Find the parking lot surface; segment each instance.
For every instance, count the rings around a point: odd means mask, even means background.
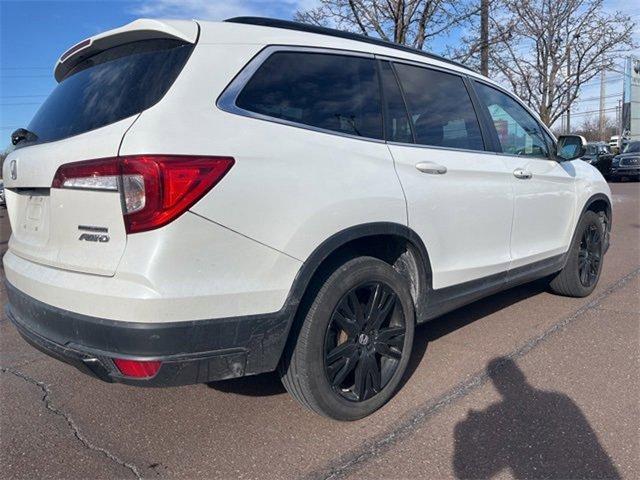
[[[586,299],[561,298],[547,293],[541,283],[528,284],[493,296],[441,317],[417,330],[413,356],[402,389],[388,405],[370,417],[354,423],[340,423],[322,418],[300,408],[285,392],[276,375],[270,374],[211,384],[165,389],[146,389],[102,383],[44,355],[23,342],[4,314],[0,322],[0,478],[425,478],[640,478],[640,183],[611,184],[614,195],[612,243],[597,290]],[[10,232],[6,210],[0,208],[0,251],[5,251]],[[7,294],[1,286],[0,298],[4,306]]]

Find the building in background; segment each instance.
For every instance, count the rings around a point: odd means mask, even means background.
[[[629,56],[626,61],[624,80],[624,84],[622,114],[622,136],[624,140],[640,140],[640,58]]]

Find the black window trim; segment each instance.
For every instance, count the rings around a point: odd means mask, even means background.
[[[476,94],[474,82],[482,83],[507,95],[521,105],[555,142],[555,137],[547,127],[538,120],[535,114],[514,95],[502,87],[484,80],[482,77],[450,68],[406,58],[338,48],[295,45],[267,45],[255,54],[224,89],[215,102],[216,107],[225,112],[259,120],[271,122],[326,134],[369,142],[418,148],[454,151],[484,155],[500,155],[524,158],[521,156],[503,153],[494,126],[487,109]],[[318,53],[369,58],[376,61],[375,65],[378,77],[380,78],[380,61],[386,61],[390,63],[399,86],[405,107],[408,112],[403,90],[393,64],[402,63],[455,75],[462,78],[472,103],[479,123],[485,149],[477,150],[392,141],[386,140],[384,93],[379,79],[383,137],[379,139],[336,131],[257,113],[238,107],[236,101],[242,90],[255,73],[272,54],[285,51]],[[536,157],[526,157],[539,160],[555,160],[553,156],[547,159]],[[410,122],[413,137],[415,141],[412,122]],[[552,154],[555,149],[554,144],[550,149]]]
[[[486,119],[480,105],[477,101],[475,91],[470,89],[467,75],[454,70],[438,66],[414,61],[407,59],[400,59],[376,54],[376,58],[381,61],[388,61],[391,65],[402,96],[405,108],[410,121],[410,126],[414,142],[412,143],[389,141],[385,142],[391,145],[405,146],[452,151],[469,152],[494,155],[497,153],[493,149],[493,140],[488,127],[485,123]],[[395,67],[396,64],[405,64],[421,68],[429,69],[456,76],[461,79],[468,94],[478,121],[484,149],[482,150],[466,149],[434,145],[420,144],[416,142],[415,130],[408,107],[404,90]]]
[[[383,102],[382,108],[383,116],[383,125],[385,129],[385,143],[390,144],[398,144],[402,143],[407,145],[416,146],[414,126],[410,116],[403,89],[398,77],[392,61],[376,56],[377,67],[380,80],[380,84],[381,98]],[[388,111],[388,104],[386,100],[386,94],[382,80],[381,66],[384,63],[388,64],[391,70],[395,82],[401,97],[404,110],[411,132],[412,142],[396,142],[389,140],[388,133],[386,130]]]
[[[276,52],[297,52],[320,53],[335,55],[367,58],[373,60],[377,76],[379,76],[378,67],[373,54],[362,52],[320,47],[309,47],[289,45],[271,45],[264,48],[254,56],[236,76],[217,99],[216,104],[218,108],[226,112],[252,118],[304,129],[321,133],[365,141],[384,144],[384,119],[381,105],[381,115],[383,138],[379,139],[346,133],[288,120],[255,112],[238,107],[236,103],[238,97],[248,82],[267,59]],[[382,98],[382,91],[379,96]]]

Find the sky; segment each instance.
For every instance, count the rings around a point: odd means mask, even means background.
[[[313,7],[317,0],[134,0],[92,1],[88,0],[60,1],[0,0],[0,149],[8,145],[10,133],[17,128],[26,126],[46,97],[56,85],[52,72],[58,57],[71,46],[88,37],[109,29],[118,27],[141,17],[153,17],[219,20],[240,15],[252,15],[291,19],[297,10]],[[632,0],[605,0],[606,8],[627,11],[638,19],[638,13],[632,10]],[[622,84],[612,72],[607,85],[607,95],[621,92]],[[454,32],[448,37],[430,47],[437,53],[444,49],[445,43],[455,41],[460,32]],[[584,99],[599,95],[599,86],[596,82],[585,90]],[[597,100],[583,102],[579,107],[585,112],[598,107]],[[606,106],[611,106],[618,100],[610,97]]]

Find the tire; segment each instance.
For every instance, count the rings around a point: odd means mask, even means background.
[[[550,288],[552,292],[560,295],[572,297],[585,297],[592,293],[598,283],[602,267],[604,253],[603,252],[604,226],[599,214],[588,210],[582,216],[577,226],[576,233],[569,251],[566,266],[550,281]]]
[[[415,327],[414,307],[407,280],[386,263],[373,257],[359,257],[348,261],[339,267],[323,282],[308,308],[303,310],[297,338],[288,346],[280,366],[281,379],[288,392],[302,405],[319,414],[341,421],[351,421],[366,417],[384,405],[394,394],[406,369],[411,353]]]

